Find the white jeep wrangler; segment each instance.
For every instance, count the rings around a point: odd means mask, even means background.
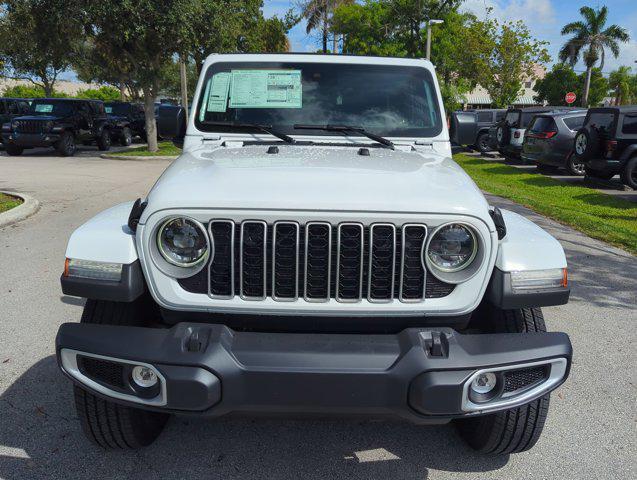
[[[211,55],[203,66],[187,127],[182,109],[167,106],[160,110],[160,134],[184,146],[182,155],[165,171],[145,199],[120,204],[96,216],[71,234],[61,286],[65,294],[87,298],[81,322],[61,325],[55,347],[60,368],[73,381],[78,415],[87,436],[104,448],[135,448],[151,444],[173,413],[215,417],[230,413],[290,413],[395,416],[420,424],[455,422],[471,447],[486,453],[517,453],[535,445],[546,419],[550,392],[567,380],[573,351],[566,333],[546,333],[540,307],[567,303],[569,295],[564,251],[554,238],[518,214],[490,207],[476,185],[453,160],[441,97],[433,67],[428,61],[411,59],[283,54],[279,55]]]

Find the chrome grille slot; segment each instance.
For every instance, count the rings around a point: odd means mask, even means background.
[[[209,266],[209,294],[214,298],[223,298],[228,299],[234,297],[234,279],[235,225],[233,221],[227,220],[220,220],[210,222],[210,233],[214,243],[214,256]]]
[[[362,224],[354,223],[343,223],[338,226],[337,245],[336,274],[336,290],[335,295],[337,300],[344,302],[356,302],[362,300],[363,282],[364,248],[364,228]]]
[[[243,299],[248,300],[262,300],[266,298],[267,244],[267,224],[262,221],[245,221],[241,224],[240,237],[240,294]]]
[[[417,302],[422,301],[425,296],[426,272],[423,267],[422,258],[423,249],[427,236],[427,226],[418,224],[408,224],[403,226],[402,231],[400,281],[399,299],[404,302]]]
[[[281,221],[275,223],[273,228],[272,251],[272,299],[279,301],[295,301],[298,297],[299,248],[300,242],[299,225],[294,222]]]
[[[392,224],[373,224],[370,229],[370,236],[368,286],[368,300],[372,302],[388,302],[392,300],[394,295],[395,275],[396,239],[396,227]]]
[[[305,245],[305,270],[304,283],[305,287],[304,296],[305,300],[310,302],[323,301],[328,301],[330,297],[331,263],[331,224],[323,222],[311,222],[306,224]]]

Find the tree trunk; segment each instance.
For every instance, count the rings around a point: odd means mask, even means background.
[[[187,82],[187,78],[186,63],[183,56],[181,56],[179,62],[180,73],[181,95],[181,103],[184,109],[185,119],[186,119],[186,125],[188,121],[188,105]]]
[[[590,86],[592,71],[592,67],[587,67],[586,78],[584,89],[584,92],[582,100],[582,105],[583,107],[587,107],[588,103],[588,98],[589,94]]]
[[[324,21],[323,26],[322,39],[322,43],[323,53],[326,54],[328,50],[327,48],[328,40],[328,27],[327,18],[325,18]]]
[[[148,149],[150,152],[154,152],[158,151],[157,132],[154,110],[155,97],[154,93],[155,89],[150,86],[144,86],[143,88],[145,111],[145,121]]]
[[[44,78],[43,79],[43,86],[45,97],[49,98],[53,97],[54,89],[53,90],[53,85],[48,79]]]
[[[119,87],[120,97],[120,101],[124,102],[126,99],[126,87],[124,79],[121,77],[120,76]]]

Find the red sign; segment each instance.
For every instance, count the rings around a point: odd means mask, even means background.
[[[576,94],[573,92],[568,92],[565,96],[565,100],[568,104],[572,104],[576,99]]]

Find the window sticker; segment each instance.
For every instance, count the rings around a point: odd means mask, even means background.
[[[35,108],[35,112],[42,113],[51,113],[53,110],[53,105],[51,104],[36,104]]]
[[[111,106],[105,106],[105,111],[107,114],[111,114],[113,109]]]
[[[230,108],[302,108],[301,70],[233,70],[230,89]]]
[[[212,81],[208,84],[207,89],[210,88],[208,99],[207,108],[207,112],[226,112],[229,89],[230,77],[230,72],[221,72],[216,74],[212,77]]]

